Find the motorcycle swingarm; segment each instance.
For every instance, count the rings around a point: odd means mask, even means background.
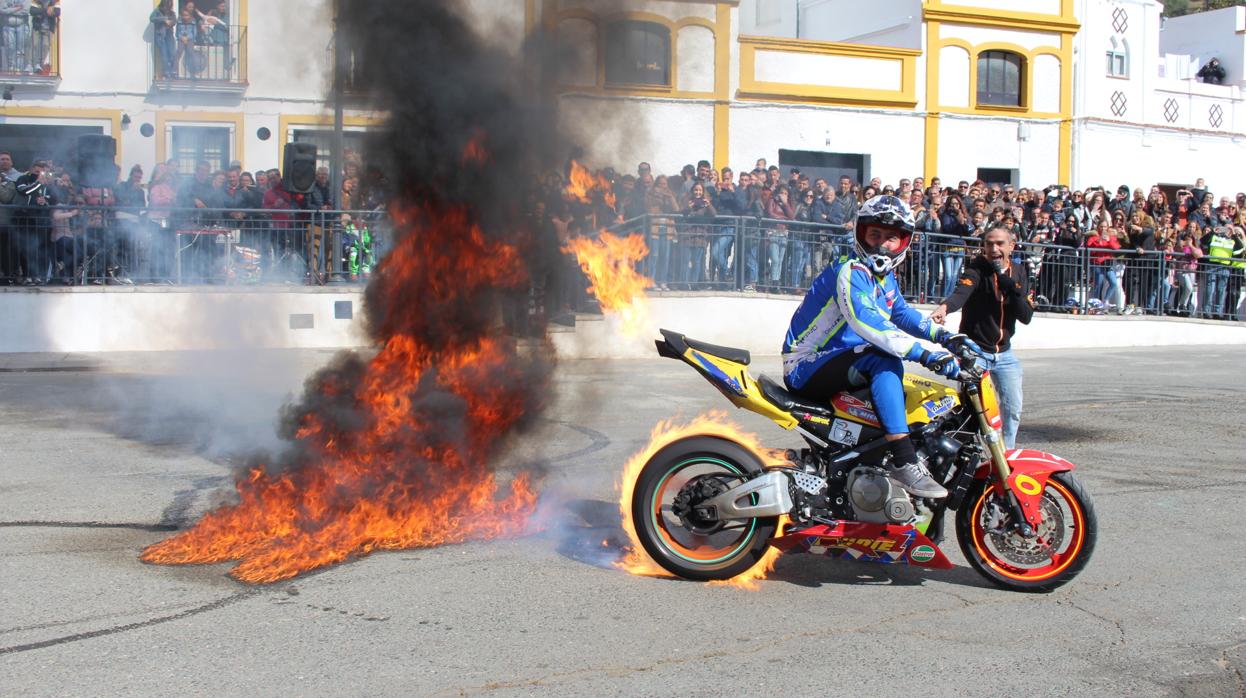
[[[707,519],[720,521],[772,517],[789,514],[794,506],[788,489],[788,477],[781,472],[769,471],[701,503],[696,506],[698,514]]]

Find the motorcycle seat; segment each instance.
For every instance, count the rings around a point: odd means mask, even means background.
[[[683,339],[688,346],[699,351],[737,363],[748,365],[751,359],[750,353],[748,350],[711,344],[692,339],[685,336]]]
[[[784,387],[763,374],[759,376],[757,383],[766,399],[779,408],[789,412],[800,410],[817,416],[831,418],[834,412],[828,407],[812,402],[792,393]]]

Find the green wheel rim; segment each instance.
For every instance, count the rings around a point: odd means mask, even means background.
[[[689,562],[700,565],[720,563],[733,557],[750,544],[755,534],[757,523],[756,519],[751,519],[748,530],[736,547],[723,556],[710,560],[690,558],[673,549],[663,540],[661,535],[657,536],[657,542],[665,549],[674,555]],[[719,465],[737,475],[745,475],[735,465],[715,458],[706,458],[702,457],[684,460],[672,466],[659,482],[654,491],[655,498],[662,492],[666,483],[674,473],[690,464],[697,463],[709,463]],[[650,506],[650,519],[655,531],[659,529],[657,514],[658,507]]]

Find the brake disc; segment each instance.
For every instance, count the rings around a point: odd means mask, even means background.
[[[1059,506],[1050,495],[1045,494],[1042,500],[1042,520],[1038,526],[1034,537],[1028,538],[1014,531],[1004,532],[997,530],[988,534],[996,549],[1011,561],[1023,564],[1040,564],[1050,561],[1053,552],[1059,550],[1065,534],[1064,514]]]

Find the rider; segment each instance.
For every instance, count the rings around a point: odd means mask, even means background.
[[[977,347],[963,335],[954,335],[921,315],[905,303],[892,271],[901,264],[910,245],[916,223],[908,205],[893,195],[880,195],[861,205],[856,222],[854,255],[824,270],[816,279],[792,319],[783,347],[785,382],[790,390],[808,399],[828,404],[835,393],[869,384],[875,410],[884,429],[893,458],[890,477],[915,496],[938,499],[948,494],[918,457],[909,438],[903,383],[903,360],[917,362],[940,375],[955,379],[961,370],[953,354],[926,350],[914,337],[935,342],[953,350],[963,345]]]

